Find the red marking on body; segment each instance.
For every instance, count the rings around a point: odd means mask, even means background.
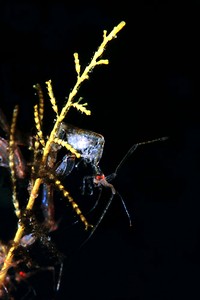
[[[105,179],[105,175],[103,174],[101,175],[96,175],[95,178],[97,181]]]
[[[22,278],[26,278],[27,276],[27,274],[25,272],[21,271],[20,270],[19,274]]]

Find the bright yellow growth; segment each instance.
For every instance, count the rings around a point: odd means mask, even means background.
[[[117,36],[118,32],[125,26],[125,22],[121,21],[108,35],[106,30],[103,31],[103,40],[90,62],[81,73],[81,67],[78,55],[78,53],[74,54],[75,69],[77,74],[77,80],[74,86],[68,96],[67,101],[59,113],[52,87],[51,80],[46,82],[48,93],[53,110],[56,114],[56,120],[50,134],[47,139],[47,141],[45,141],[42,129],[42,121],[44,108],[43,101],[43,95],[39,85],[35,85],[39,98],[39,106],[34,106],[34,115],[36,131],[36,135],[38,138],[37,143],[37,147],[41,146],[42,153],[39,165],[46,166],[48,156],[51,150],[53,144],[57,143],[60,145],[65,147],[77,156],[81,155],[69,145],[61,140],[59,140],[57,134],[60,127],[61,123],[65,118],[67,113],[72,106],[82,113],[89,115],[92,113],[86,107],[87,103],[83,104],[79,104],[80,100],[74,103],[74,99],[81,85],[84,81],[89,79],[89,75],[94,68],[98,65],[107,64],[110,62],[106,59],[100,59],[100,58],[105,50],[108,43]],[[11,265],[13,256],[13,252],[19,244],[24,232],[24,226],[19,222],[17,231],[13,240],[13,244],[8,251],[4,263],[0,272],[0,288],[4,283],[8,269]],[[37,197],[40,186],[43,182],[43,179],[38,176],[31,184],[32,187],[26,208],[27,210],[31,210]],[[84,224],[86,229],[87,229],[89,225],[86,219],[81,212],[76,203],[64,188],[60,181],[55,181],[55,183],[59,189],[63,191],[63,195],[67,197],[72,206]],[[11,151],[10,155],[11,167],[13,171],[13,155]],[[18,215],[18,207],[17,200],[14,201],[16,212]],[[16,121],[14,118],[13,129],[15,126]],[[10,142],[14,142],[12,138]],[[36,144],[34,149],[36,149]]]
[[[18,107],[17,105],[13,111],[12,124],[11,124],[9,140],[9,165],[11,174],[12,188],[12,199],[15,210],[15,213],[18,218],[19,218],[20,214],[19,203],[17,198],[16,183],[15,165],[14,160],[15,142],[15,134],[16,124],[18,112]]]

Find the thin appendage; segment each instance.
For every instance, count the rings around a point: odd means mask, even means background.
[[[64,265],[62,262],[59,270],[58,278],[56,286],[56,292],[58,292],[60,288],[61,280],[63,271],[63,267]]]
[[[27,293],[20,299],[23,300],[28,300],[27,296],[28,297],[30,297],[31,296],[31,299],[32,297],[33,295],[34,299],[37,295],[35,289],[31,286],[29,284],[28,289]],[[32,296],[31,295],[29,294],[32,293]]]
[[[87,193],[90,195],[94,194],[93,193],[93,183],[94,177],[92,176],[86,176],[83,178],[82,187],[82,195],[84,195],[86,190],[86,181],[87,183]]]
[[[27,285],[27,289],[28,289],[26,294],[24,294],[22,298],[19,299],[23,300],[34,299],[37,297],[37,290],[35,290],[33,286],[29,283],[28,279],[40,272],[47,272],[45,271],[51,272],[52,276],[53,284],[53,293],[58,292],[60,285],[63,268],[63,263],[61,263],[61,267],[59,271],[58,280],[58,281],[56,280],[55,271],[55,266],[40,267],[40,268],[28,273],[20,272],[20,274],[18,274],[19,278],[16,278],[18,281],[19,282],[23,280],[26,285]],[[33,295],[34,298],[32,298]],[[31,299],[30,297],[31,296]]]
[[[97,200],[96,199],[95,203],[92,208],[88,211],[86,215],[87,215],[93,211],[95,210],[99,203],[101,196],[102,192],[102,188],[99,188],[99,194]]]
[[[132,222],[131,217],[129,213],[125,203],[122,197],[119,193],[120,192],[117,192],[118,196],[119,196],[125,211],[129,221],[129,226],[132,227]]]
[[[9,294],[8,290],[5,285],[2,285],[0,289],[0,299],[5,300],[9,300]]]
[[[55,231],[58,227],[58,225],[56,221],[55,220],[55,213],[53,196],[54,196],[53,186],[50,184],[43,183],[42,193],[42,197],[41,208],[43,213],[44,219],[44,223],[45,227],[49,229],[50,233],[52,231]]]
[[[106,178],[101,181],[103,182],[100,182],[101,185],[107,187],[111,189],[112,195],[113,196],[117,195],[119,196],[121,201],[124,208],[129,221],[129,225],[132,226],[131,218],[127,208],[123,199],[119,192],[117,191],[116,190],[113,185],[108,182],[107,177],[104,177]],[[102,189],[102,187],[98,198],[93,207],[90,211],[95,209],[99,202],[101,195]]]
[[[79,248],[82,248],[88,241],[92,236],[100,224],[108,210],[110,206],[115,195],[116,194],[112,194],[104,210],[95,226],[94,225],[90,233],[87,238],[83,241]]]
[[[132,153],[136,150],[139,144],[134,144],[128,151],[120,162],[115,170],[115,172],[111,175],[115,175],[116,176],[118,172],[121,167]]]
[[[39,272],[44,271],[48,271],[52,273],[53,284],[53,288],[54,292],[58,293],[57,292],[59,291],[62,277],[64,264],[62,261],[60,264],[60,267],[58,273],[58,278],[56,275],[56,271],[55,266],[44,267],[40,268]],[[35,274],[37,272],[36,270]]]
[[[97,199],[95,202],[95,203],[89,211],[85,213],[85,216],[87,216],[95,210],[98,205],[101,198],[102,190],[102,188],[99,188],[100,191]],[[81,221],[77,220],[73,222],[70,227],[75,225]]]
[[[134,144],[128,151],[120,162],[115,170],[116,171],[112,174],[110,175],[115,176],[116,176],[118,172],[121,167],[132,153],[136,150],[138,146],[154,143],[155,142],[164,141],[168,139],[168,137],[163,137],[159,138],[147,141]]]
[[[119,196],[125,211],[128,218],[130,228],[131,226],[132,228],[132,224],[131,217],[126,206],[124,201],[121,195],[117,192],[114,195],[112,192],[112,194],[105,208],[104,208],[103,212],[100,217],[95,226],[94,225],[89,235],[83,242],[80,246],[81,247],[90,239],[95,232],[98,227],[102,221],[107,212],[109,208],[112,203],[114,196],[118,195]],[[93,206],[92,211],[94,208]]]

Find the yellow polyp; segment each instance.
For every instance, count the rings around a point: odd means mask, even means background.
[[[38,149],[40,144],[38,141],[35,141],[34,145],[35,149]]]
[[[76,211],[77,215],[83,214],[81,212],[81,211],[78,207],[77,205]]]
[[[77,158],[80,158],[81,155],[69,144],[65,141],[56,137],[55,139],[54,137],[54,143],[55,143],[62,146],[63,147],[64,147],[72,153],[76,155]]]
[[[11,169],[13,168],[15,164],[14,163],[13,161],[10,161],[9,165]]]
[[[86,225],[84,226],[87,226],[88,228],[89,224],[84,216],[81,214],[80,216],[80,220]]]
[[[86,232],[88,230],[89,224],[86,222],[84,222]]]
[[[114,27],[110,34],[106,37],[110,40],[116,37],[117,33],[126,25],[125,21],[121,21],[116,27]]]
[[[67,197],[69,202],[71,203],[75,203],[74,202],[73,198],[69,195],[69,192],[68,195],[65,197]]]
[[[81,214],[80,217],[80,219],[83,223],[88,224],[88,223],[85,217]]]
[[[60,184],[58,187],[60,188],[58,189],[62,191],[63,189],[64,191],[64,186]]]
[[[88,104],[80,104],[77,102],[75,103],[74,103],[71,105],[81,112],[86,114],[87,115],[91,115],[91,111],[86,109],[85,106],[86,105]]]
[[[100,65],[100,64],[104,64],[108,65],[109,64],[109,60],[107,59],[102,59],[98,61],[97,64]]]
[[[79,60],[78,53],[74,53],[74,59],[75,65],[75,69],[79,77],[80,71],[80,64]]]
[[[72,206],[74,209],[78,207],[78,205],[74,202],[73,201]]]
[[[88,223],[86,219],[81,221],[83,222],[85,226],[85,230],[87,231],[89,227],[93,228],[94,226],[93,225]]]
[[[89,75],[88,74],[83,76],[83,80],[88,80],[89,79]]]
[[[63,195],[64,193],[64,197],[66,197],[70,194],[68,193],[70,192],[64,191]]]

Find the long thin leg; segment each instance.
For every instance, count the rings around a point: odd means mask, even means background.
[[[100,188],[100,190],[97,200],[96,200],[94,205],[93,206],[89,211],[84,214],[86,216],[90,214],[91,212],[95,210],[95,209],[98,205],[101,198],[102,190],[102,188]],[[73,222],[70,226],[70,227],[75,225],[81,221],[79,220],[77,220]]]
[[[88,241],[92,236],[96,230],[103,219],[109,208],[112,202],[113,198],[115,195],[116,194],[112,194],[104,210],[95,226],[93,227],[90,233],[87,238],[83,241],[79,248],[79,249],[83,247]]]
[[[159,138],[147,141],[134,144],[128,151],[120,162],[115,170],[114,174],[116,174],[115,176],[116,176],[119,170],[121,167],[132,153],[138,148],[136,147],[143,145],[152,143],[162,141],[164,141],[168,139],[168,137],[163,137]]]
[[[119,193],[120,192],[117,192],[118,196],[119,196],[125,211],[129,221],[129,226],[132,227],[132,222],[131,217],[129,213],[125,203],[122,197]]]
[[[61,281],[63,270],[64,263],[62,262],[60,266],[58,277],[58,278],[56,286],[56,292],[58,292],[60,288]]]
[[[117,192],[115,193],[117,194],[112,193],[110,198],[105,208],[104,209],[104,210],[95,226],[92,229],[89,235],[84,241],[81,245],[80,247],[81,247],[89,240],[96,230],[102,221],[110,206],[113,200],[114,196],[118,195],[119,196],[126,213],[129,221],[129,225],[132,226],[131,218],[127,208],[123,199],[121,195]]]

